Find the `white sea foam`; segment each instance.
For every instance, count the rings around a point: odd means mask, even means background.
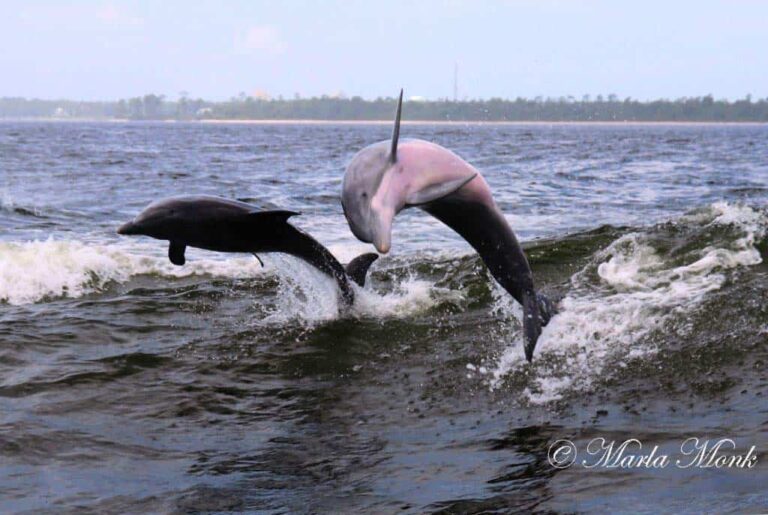
[[[463,298],[463,293],[444,288],[437,287],[430,281],[409,277],[397,283],[392,291],[384,293],[373,290],[369,283],[364,289],[354,285],[355,301],[350,311],[339,313],[340,294],[335,281],[313,268],[293,257],[275,254],[274,258],[277,263],[275,270],[280,279],[280,284],[269,315],[254,323],[261,325],[281,325],[293,320],[300,320],[308,326],[346,316],[356,318],[373,318],[404,317],[425,311],[441,302],[460,302]]]
[[[44,241],[16,242],[0,242],[0,301],[15,305],[31,303],[58,297],[77,297],[102,290],[110,282],[123,283],[133,276],[143,274],[153,274],[171,277],[182,277],[194,275],[208,275],[238,278],[252,276],[263,272],[257,261],[251,257],[240,257],[226,260],[204,259],[195,259],[183,267],[175,267],[164,257],[152,255],[156,250],[141,252],[141,247],[133,248],[120,245],[95,245],[77,241],[48,239]]]
[[[333,280],[294,257],[277,254],[264,255],[264,268],[251,256],[212,253],[188,249],[187,262],[182,268],[172,265],[166,256],[159,253],[164,246],[151,243],[99,244],[49,238],[43,241],[17,242],[0,242],[0,303],[19,305],[66,297],[75,298],[102,291],[112,283],[124,283],[136,276],[149,274],[171,279],[193,276],[205,276],[238,279],[268,274],[279,276],[279,285],[266,316],[254,321],[258,325],[281,325],[289,321],[299,320],[308,325],[339,318],[339,290]],[[408,278],[396,285],[393,291],[379,294],[369,287],[364,289],[356,287],[356,301],[351,310],[343,315],[361,318],[402,317],[428,309],[440,301],[461,301],[462,293],[443,288],[436,288],[430,281]],[[358,255],[360,249],[354,248],[344,255]]]
[[[394,291],[382,294],[367,289],[359,291],[358,297],[354,307],[354,312],[357,316],[382,318],[387,317],[402,317],[425,311],[440,303],[447,302],[459,303],[464,297],[461,292],[445,288],[437,287],[430,281],[421,280],[413,277],[409,277],[398,283]]]
[[[279,254],[274,254],[269,256],[274,265],[275,272],[280,278],[278,289],[270,314],[262,319],[254,321],[257,325],[280,326],[291,320],[300,320],[309,325],[319,322],[327,321],[338,317],[340,299],[337,285],[334,280],[296,258]]]
[[[532,385],[524,391],[530,403],[540,404],[560,399],[567,390],[587,389],[609,363],[626,367],[626,360],[653,354],[658,350],[654,343],[642,338],[660,327],[671,316],[679,316],[693,309],[711,292],[720,288],[726,279],[725,272],[730,269],[759,264],[762,259],[754,244],[766,234],[768,219],[764,213],[746,206],[723,203],[714,204],[701,212],[681,218],[680,223],[694,223],[711,227],[729,225],[739,235],[735,240],[701,249],[685,265],[668,264],[652,246],[646,233],[632,233],[622,236],[596,255],[590,264],[572,277],[573,291],[560,303],[560,311],[543,331],[538,343]],[[490,387],[497,387],[508,374],[520,371],[526,366],[520,343],[516,342],[507,348],[490,374]],[[497,305],[502,312],[509,312],[508,296],[500,295]]]

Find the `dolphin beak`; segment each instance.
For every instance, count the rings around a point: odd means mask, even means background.
[[[384,254],[388,253],[391,247],[391,239],[392,221],[395,213],[384,212],[386,213],[377,213],[375,216],[375,222],[372,237],[373,235],[372,242],[379,253]]]
[[[122,225],[117,229],[117,233],[121,235],[132,235],[139,234],[138,228],[136,224],[132,221],[131,221]]]
[[[378,233],[373,242],[375,247],[379,253],[384,254],[388,253],[391,247],[391,243],[389,234],[383,235],[378,235]]]

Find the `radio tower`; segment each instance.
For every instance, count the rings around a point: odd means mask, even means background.
[[[458,101],[458,64],[459,63],[455,62],[454,69],[453,91],[453,101],[456,102]]]

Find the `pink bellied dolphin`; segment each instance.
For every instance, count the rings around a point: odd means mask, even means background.
[[[352,159],[345,172],[342,190],[342,206],[351,231],[361,241],[373,244],[379,252],[386,253],[390,250],[392,222],[396,214],[409,207],[418,207],[440,220],[459,234],[477,251],[492,275],[523,307],[524,347],[526,358],[530,361],[543,325],[547,324],[553,313],[553,306],[547,298],[536,292],[532,273],[525,255],[505,217],[496,204],[487,183],[478,170],[448,149],[427,141],[415,139],[399,140],[402,99],[402,89],[398,103],[392,139],[373,144],[359,151]]]

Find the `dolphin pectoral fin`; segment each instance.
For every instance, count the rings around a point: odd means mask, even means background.
[[[365,285],[365,281],[368,270],[372,263],[376,261],[379,257],[379,255],[374,253],[365,253],[355,258],[347,264],[345,268],[348,276],[357,284],[362,287]]]
[[[285,223],[290,217],[299,215],[302,213],[286,210],[270,210],[268,211],[254,211],[245,215],[250,221],[257,221],[265,223]]]
[[[539,304],[538,297],[534,295],[525,295],[523,302],[523,318],[524,346],[525,356],[528,362],[532,361],[534,351],[539,337],[542,331],[542,323],[541,316],[539,312]]]
[[[264,265],[264,264],[260,257],[255,253],[252,253],[255,258],[257,259],[263,269]]]
[[[410,206],[416,206],[426,204],[434,201],[453,193],[472,180],[479,174],[473,173],[468,176],[453,180],[430,185],[418,191],[410,193],[406,199],[406,204]]]
[[[169,259],[174,265],[181,266],[185,264],[185,254],[186,244],[176,241],[171,241],[169,247],[168,255]]]

